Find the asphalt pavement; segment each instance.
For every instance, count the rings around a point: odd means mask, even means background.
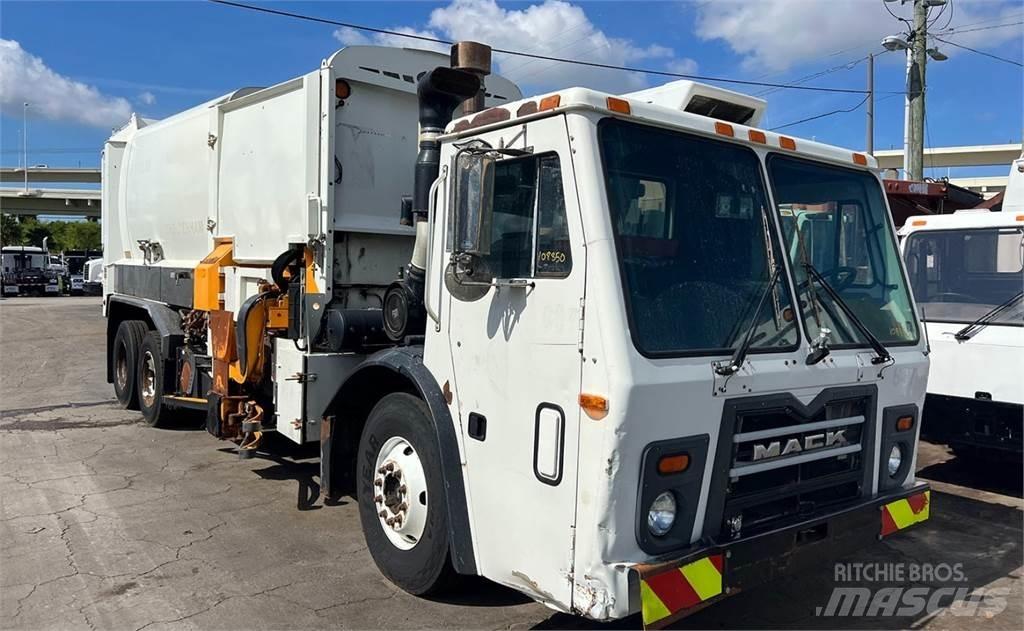
[[[637,617],[605,626],[550,611],[515,592],[480,579],[467,579],[455,592],[433,600],[415,598],[396,589],[378,573],[364,545],[356,506],[350,497],[328,506],[319,499],[317,453],[272,441],[254,460],[239,461],[230,443],[222,443],[202,431],[194,418],[169,431],[149,428],[135,412],[118,408],[104,373],[104,322],[98,298],[15,298],[0,300],[0,629],[176,629],[635,628],[641,624]],[[943,447],[925,443],[920,448],[919,471],[933,483],[932,518],[920,528],[877,544],[855,556],[732,597],[678,623],[680,628],[853,628],[1018,629],[1024,627],[1021,476],[1019,468],[959,460]],[[891,611],[877,596],[913,586],[922,587],[929,598],[939,592],[935,607]],[[873,604],[858,615],[837,616],[828,608],[837,588],[868,588]],[[888,580],[850,576],[862,567],[889,568]],[[898,580],[896,566],[930,574]]]

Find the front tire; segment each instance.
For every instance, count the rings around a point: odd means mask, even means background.
[[[166,391],[168,363],[163,358],[161,352],[161,339],[159,333],[151,330],[145,337],[139,351],[137,369],[137,379],[138,399],[140,410],[148,424],[154,427],[163,428],[168,426],[171,422],[171,410],[163,404],[163,397]]]
[[[136,395],[136,370],[138,353],[148,329],[145,322],[137,320],[125,320],[119,325],[114,338],[112,351],[113,377],[113,383],[116,399],[122,407],[130,409],[138,409],[138,399]]]
[[[357,460],[357,496],[362,526],[369,551],[380,571],[394,584],[413,595],[426,595],[443,590],[456,577],[450,561],[447,501],[437,444],[427,406],[422,400],[406,393],[394,393],[384,397],[372,410],[363,430]]]

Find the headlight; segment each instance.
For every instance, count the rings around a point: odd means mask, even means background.
[[[651,533],[656,536],[662,536],[670,531],[675,521],[677,509],[677,503],[674,494],[670,491],[664,491],[656,497],[651,504],[648,512],[647,521],[648,528]]]
[[[890,477],[895,476],[900,469],[903,457],[902,450],[899,444],[894,444],[889,454],[887,467]]]

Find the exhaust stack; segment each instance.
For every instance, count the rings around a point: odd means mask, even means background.
[[[403,277],[393,283],[385,294],[383,303],[384,329],[389,339],[397,343],[410,335],[422,334],[425,326],[426,314],[423,301],[428,235],[429,190],[439,174],[440,144],[438,138],[451,120],[457,107],[464,102],[476,104],[478,97],[482,106],[483,98],[482,77],[489,73],[490,48],[472,41],[453,45],[451,61],[465,66],[453,68],[437,67],[420,76],[417,87],[419,107],[419,150],[415,167],[412,215],[416,233],[411,261],[405,268]],[[480,66],[486,56],[486,69]]]

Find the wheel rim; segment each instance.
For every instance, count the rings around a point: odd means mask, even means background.
[[[418,454],[409,442],[402,437],[394,436],[387,440],[379,451],[376,459],[373,485],[374,503],[382,529],[393,545],[402,550],[408,550],[414,547],[422,537],[428,512],[428,498],[425,473]]]
[[[143,357],[143,364],[141,390],[142,397],[144,402],[147,407],[151,407],[155,401],[156,389],[156,381],[155,360],[151,351],[145,351]]]
[[[115,362],[115,375],[119,389],[124,390],[127,388],[128,380],[128,363],[126,358],[126,354],[123,348],[122,348]]]

